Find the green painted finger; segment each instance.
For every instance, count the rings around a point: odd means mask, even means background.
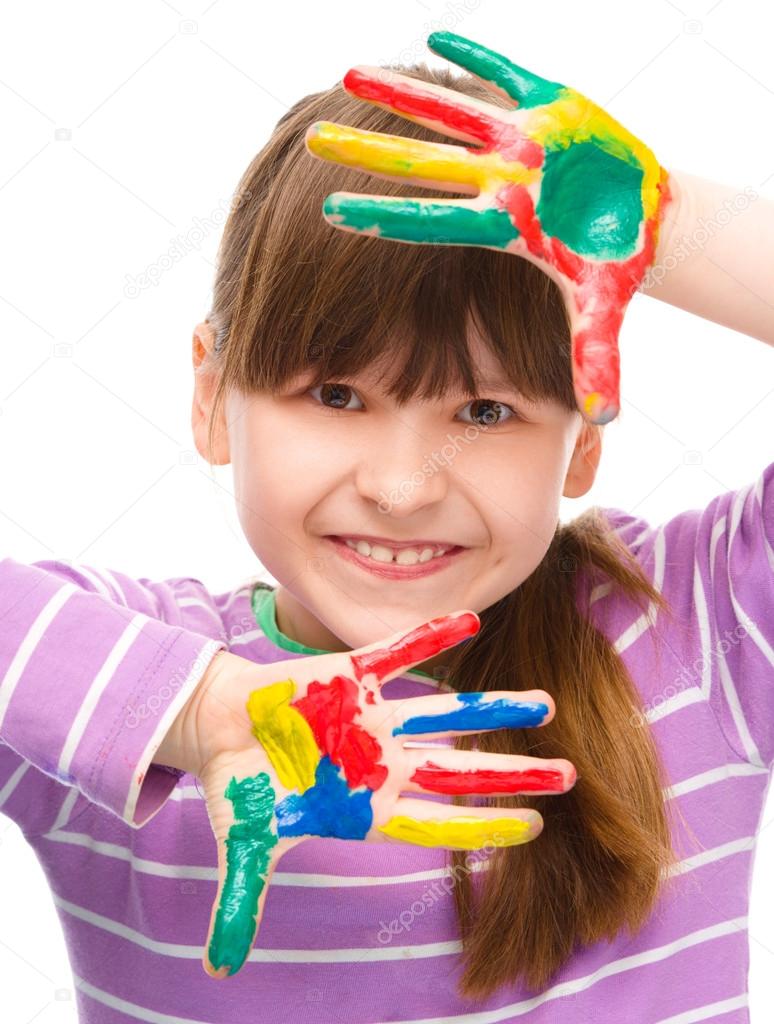
[[[230,828],[225,842],[227,854],[227,869],[208,949],[209,960],[216,969],[228,966],[228,974],[233,975],[242,967],[251,950],[257,927],[256,919],[259,899],[266,883],[271,851],[278,841],[277,835],[271,830],[275,801],[275,793],[266,772],[238,781],[232,776],[224,795],[232,801],[235,821]]]
[[[507,211],[494,209],[477,210],[463,201],[451,200],[446,201],[360,196],[356,194],[334,193],[324,199],[323,212],[329,222],[339,227],[394,240],[417,243],[472,245],[497,248],[504,248],[520,235]]]
[[[560,83],[549,81],[517,65],[499,53],[453,32],[441,31],[432,33],[428,38],[427,45],[432,51],[483,79],[493,83],[501,88],[522,107],[528,108],[554,102],[567,88]]]

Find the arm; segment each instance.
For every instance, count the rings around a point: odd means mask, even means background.
[[[221,638],[184,628],[177,597],[197,581],[175,580],[156,583],[54,561],[23,564],[8,558],[0,561],[0,755],[0,810],[16,821],[27,835],[50,827],[65,796],[64,787],[76,787],[80,793],[139,829],[161,808],[184,771],[151,763],[164,735],[200,681],[214,656],[227,646]],[[51,780],[63,785],[59,801]]]
[[[668,179],[673,201],[668,205],[653,264],[643,282],[641,290],[651,296],[722,325],[774,345],[774,201],[762,197],[750,186],[739,188],[723,185],[679,171],[671,171]]]

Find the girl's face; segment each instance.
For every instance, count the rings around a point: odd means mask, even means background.
[[[401,408],[382,390],[378,372],[332,381],[310,391],[307,376],[297,378],[282,394],[227,394],[214,462],[232,464],[238,515],[247,539],[259,560],[277,580],[277,623],[280,630],[299,642],[324,650],[344,650],[371,643],[440,615],[469,608],[479,613],[517,587],[542,561],[558,524],[559,496],[577,497],[587,492],[593,482],[601,451],[599,429],[586,427],[579,412],[571,412],[551,400],[532,405],[512,391],[482,340],[472,333],[470,343],[480,378],[488,382],[472,400],[458,393],[431,400],[411,400]],[[371,538],[383,547],[412,541],[421,562],[403,567],[357,554],[341,538]],[[198,451],[206,458],[206,429],[215,379],[212,372],[197,375],[192,424]],[[198,368],[215,335],[206,321],[194,333],[194,364]],[[446,557],[425,561],[428,551],[455,546]],[[436,658],[421,666],[432,673]],[[415,561],[407,552],[400,561]]]

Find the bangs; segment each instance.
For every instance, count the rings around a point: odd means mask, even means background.
[[[408,243],[348,232],[327,224],[322,213],[323,199],[333,191],[426,198],[471,198],[463,194],[418,187],[312,157],[304,145],[305,130],[316,120],[328,120],[376,132],[449,143],[450,138],[351,96],[339,85],[305,98],[289,110],[241,179],[239,191],[248,198],[231,211],[220,247],[212,313],[207,316],[216,329],[224,384],[246,392],[282,392],[299,374],[314,374],[310,386],[367,372],[377,373],[384,389],[400,405],[414,398],[437,399],[451,390],[473,396],[478,392],[477,373],[468,342],[473,328],[501,367],[505,380],[530,401],[553,399],[574,410],[568,317],[557,285],[536,266],[509,253],[471,246]],[[454,77],[449,71],[416,64],[410,68],[391,66],[394,70],[498,103],[472,76]]]

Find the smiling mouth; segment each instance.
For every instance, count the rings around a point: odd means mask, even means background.
[[[372,546],[363,540],[354,544],[337,535],[329,535],[322,538],[332,545],[337,553],[344,559],[382,578],[397,579],[414,579],[440,571],[448,566],[464,552],[470,549],[457,545],[446,549],[428,545],[423,548],[412,548],[392,549],[378,545]],[[443,553],[437,554],[440,549]]]

